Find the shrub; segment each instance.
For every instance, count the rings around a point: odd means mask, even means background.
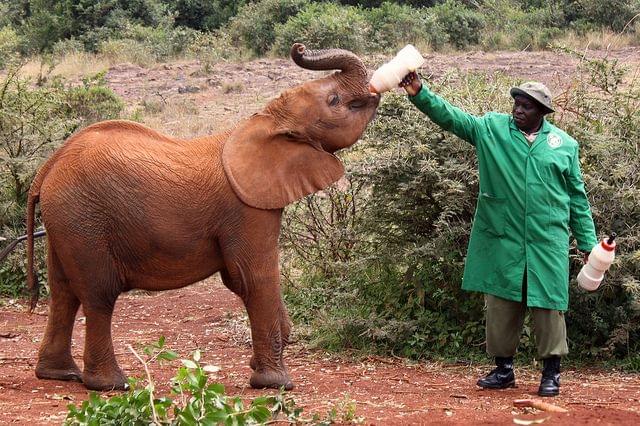
[[[284,238],[298,238],[297,244],[308,248],[301,254],[291,253],[291,243],[284,241],[289,254],[285,268],[285,296],[294,320],[312,325],[312,338],[319,344],[332,349],[351,348],[397,354],[418,358],[428,356],[479,356],[483,335],[482,296],[460,291],[461,276],[477,194],[477,175],[473,147],[441,130],[401,96],[389,93],[381,102],[376,120],[370,124],[362,142],[347,156],[351,185],[359,185],[356,210],[351,208],[342,228],[357,243],[340,246],[340,258],[332,257],[326,249],[337,246],[343,236],[316,212],[330,213],[337,194],[317,199],[312,210],[308,201],[286,210],[285,219]],[[640,348],[640,231],[636,225],[640,214],[640,173],[636,150],[640,134],[640,96],[635,79],[626,75],[614,61],[584,59],[576,80],[557,99],[557,113],[550,118],[580,141],[582,169],[599,236],[615,231],[619,234],[616,263],[608,273],[603,288],[591,294],[578,289],[575,278],[582,263],[576,253],[571,256],[570,306],[566,316],[571,357],[610,359],[629,357],[629,369],[638,363],[633,356]],[[512,103],[505,90],[514,83],[497,74],[490,77],[452,73],[443,77],[444,84],[432,83],[436,92],[463,109],[480,115],[490,110],[508,111]],[[533,342],[525,326],[519,351],[533,355]]]
[[[238,12],[247,1],[243,0],[175,0],[170,3],[173,3],[172,8],[176,14],[176,24],[202,31],[209,31],[221,28]]]
[[[276,37],[275,28],[277,24],[285,24],[289,18],[295,16],[309,4],[309,0],[262,0],[254,3],[248,3],[240,9],[238,14],[231,21],[229,28],[229,33],[245,47],[257,55],[263,55],[271,49]]]
[[[112,63],[125,62],[129,62],[144,67],[149,67],[157,61],[149,47],[138,41],[131,39],[110,39],[100,43],[98,47],[98,54]]]
[[[29,187],[39,165],[78,127],[104,118],[115,118],[123,110],[123,103],[111,90],[105,87],[104,75],[99,75],[85,80],[82,87],[67,87],[64,81],[57,79],[44,86],[34,86],[30,80],[18,77],[19,68],[13,68],[0,82],[0,179],[0,227],[7,238],[12,239],[24,233],[24,226],[26,198]],[[13,295],[18,293],[26,275],[24,263],[24,246],[10,254],[0,266],[0,289],[4,294]],[[44,262],[44,252],[39,245],[36,260],[41,266]]]
[[[301,42],[313,49],[334,48],[343,48],[356,53],[365,51],[367,43],[366,36],[371,30],[361,10],[354,7],[342,7],[332,3],[312,3],[297,15],[291,18],[284,24],[278,24],[275,29],[276,37],[274,42],[273,51],[280,55],[288,55],[292,44],[296,42]]]
[[[130,378],[130,388],[127,392],[106,399],[91,391],[90,397],[79,406],[69,404],[65,425],[126,424],[146,424],[205,425],[227,424],[240,425],[265,424],[281,415],[285,422],[291,423],[304,421],[300,417],[302,410],[295,406],[295,402],[282,391],[276,396],[257,397],[252,400],[250,406],[245,407],[242,398],[226,396],[223,384],[209,382],[208,371],[215,372],[218,366],[200,366],[200,351],[195,351],[191,359],[181,359],[182,364],[172,382],[171,397],[157,397],[149,365],[156,361],[174,361],[179,355],[164,348],[163,336],[159,341],[143,348],[146,360],[129,345],[129,349],[143,365],[147,375],[145,388],[139,388],[144,383],[143,379]]]
[[[585,58],[581,53],[568,51],[577,58],[582,58],[580,72],[573,83],[563,95],[561,105],[565,113],[558,119],[564,126],[581,144],[582,168],[598,232],[602,236],[614,231],[618,233],[618,246],[615,264],[608,273],[601,289],[594,293],[578,291],[573,283],[571,308],[567,316],[569,336],[582,353],[608,358],[613,357],[629,356],[640,348],[640,232],[635,224],[640,216],[640,179],[636,145],[640,137],[640,91],[634,76],[630,81],[626,70],[615,61]],[[578,272],[581,263],[576,259],[572,265],[572,277]]]
[[[462,49],[470,45],[478,44],[480,39],[480,33],[485,24],[483,16],[479,13],[472,10],[466,7],[457,0],[447,0],[446,2],[433,7],[432,9],[441,24],[449,36],[450,42],[457,48]]]
[[[640,12],[640,3],[636,0],[613,0],[604,2],[596,0],[582,0],[579,4],[581,7],[581,12],[582,18],[598,26],[604,26],[618,32],[623,30],[627,24],[631,21],[634,16]]]
[[[364,15],[368,22],[372,32],[368,38],[370,50],[379,51],[396,50],[408,43],[413,43],[425,37],[425,30],[422,15],[419,11],[411,7],[388,2],[384,2],[380,7],[365,11]]]
[[[215,31],[206,33],[198,33],[187,47],[186,52],[199,60],[203,71],[206,73],[210,73],[214,64],[219,62],[232,59],[238,59],[243,57],[243,50],[233,43],[231,38],[227,33],[220,31]]]
[[[9,26],[5,26],[0,29],[0,69],[4,69],[11,61],[11,57],[18,57],[18,49],[21,41],[15,30]]]

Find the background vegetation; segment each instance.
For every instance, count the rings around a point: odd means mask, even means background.
[[[24,233],[25,194],[38,165],[76,129],[92,122],[122,116],[124,104],[105,84],[104,74],[93,75],[78,83],[50,74],[51,67],[62,59],[76,58],[77,66],[97,59],[112,63],[127,61],[143,66],[174,59],[197,58],[207,73],[216,62],[268,55],[286,55],[293,40],[319,47],[343,47],[361,54],[390,53],[410,41],[422,50],[483,49],[548,49],[551,43],[577,46],[640,44],[640,0],[506,0],[348,1],[275,0],[250,1],[202,0],[0,0],[0,234],[9,240]],[[402,97],[389,94],[380,107],[378,118],[367,131],[364,142],[345,155],[350,173],[345,183],[287,208],[283,231],[285,294],[294,319],[316,344],[335,349],[351,348],[413,357],[474,357],[483,354],[482,298],[460,290],[461,274],[476,199],[477,177],[474,152],[465,143],[435,127]],[[602,290],[589,294],[579,291],[573,281],[568,319],[572,356],[593,359],[623,359],[630,368],[640,369],[640,210],[638,143],[640,136],[640,91],[636,78],[614,62],[583,60],[580,72],[559,100],[560,112],[552,118],[581,142],[583,167],[599,235],[615,230],[619,235],[619,257]],[[431,84],[451,102],[475,113],[509,109],[502,92],[510,83],[504,76],[450,74]],[[16,251],[0,265],[0,293],[15,298],[24,288],[24,252]],[[35,78],[24,78],[21,66],[34,57],[43,65]],[[522,339],[522,350],[530,356],[532,346],[527,328]],[[580,265],[578,258],[572,261],[572,278]],[[38,259],[42,264],[45,249],[38,247]]]
[[[593,0],[419,0],[397,1],[229,0],[0,0],[0,68],[11,55],[55,54],[62,52],[89,52],[111,57],[117,54],[131,61],[144,64],[203,51],[202,47],[218,52],[217,60],[233,55],[237,58],[249,55],[285,55],[293,39],[319,47],[343,47],[359,53],[393,51],[410,41],[424,49],[476,48],[491,49],[526,49],[547,48],[550,41],[566,38],[602,43],[604,33],[609,42],[638,44],[640,0],[615,0],[608,2]]]
[[[309,325],[308,336],[320,346],[389,353],[415,358],[430,357],[463,358],[483,356],[484,331],[482,295],[460,291],[463,266],[478,186],[474,148],[451,134],[443,132],[400,95],[386,95],[362,143],[345,155],[350,173],[344,190],[333,189],[287,209],[283,243],[292,255],[286,260],[286,297],[294,319]],[[640,337],[640,183],[638,177],[638,132],[640,128],[640,86],[635,78],[622,83],[626,74],[615,62],[584,60],[572,85],[560,98],[561,113],[551,118],[581,142],[582,168],[599,237],[617,231],[619,247],[616,262],[599,292],[590,293],[580,290],[574,280],[582,264],[574,244],[572,249],[570,303],[567,320],[572,359],[625,359],[628,368],[639,369]],[[479,114],[492,110],[510,111],[509,99],[502,94],[509,80],[501,75],[461,75],[455,72],[432,84],[434,90],[465,110]],[[519,349],[529,358],[535,351],[527,325]]]

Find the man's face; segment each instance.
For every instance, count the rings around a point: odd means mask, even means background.
[[[538,103],[524,96],[516,95],[514,98],[514,102],[512,112],[513,119],[518,128],[526,132],[531,132],[537,130],[541,123],[544,113],[541,107]]]

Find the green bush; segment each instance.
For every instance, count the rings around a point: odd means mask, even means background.
[[[562,105],[567,112],[562,118],[562,124],[581,144],[582,168],[598,232],[602,237],[614,231],[618,234],[618,246],[615,264],[608,273],[602,287],[595,293],[576,291],[574,282],[571,307],[567,317],[569,335],[582,352],[606,358],[629,356],[640,349],[640,231],[636,225],[640,216],[640,179],[637,156],[637,142],[640,138],[640,90],[637,85],[627,83],[628,72],[615,61],[587,59],[579,52],[568,52],[578,58],[582,58],[581,71],[568,91]],[[577,258],[572,265],[572,277],[577,273],[581,265]]]
[[[348,156],[349,186],[360,188],[347,218],[342,221],[342,234],[323,218],[333,212],[340,193],[286,209],[282,244],[288,252],[284,269],[285,296],[294,320],[311,326],[311,338],[319,344],[332,349],[351,348],[416,357],[435,356],[480,356],[483,339],[482,296],[460,291],[462,270],[477,194],[477,174],[473,147],[441,130],[400,95],[389,94],[382,100],[376,120],[370,124],[363,139]],[[601,237],[615,230],[619,235],[616,261],[600,290],[591,294],[578,289],[575,279],[581,265],[580,257],[572,250],[569,310],[566,315],[571,357],[581,359],[613,359],[629,357],[628,369],[637,364],[633,356],[640,348],[640,229],[636,226],[640,215],[640,173],[636,147],[640,136],[640,96],[637,85],[628,84],[627,75],[615,62],[583,59],[582,68],[566,93],[559,96],[555,121],[580,142],[582,168],[598,233]],[[512,101],[505,90],[516,83],[501,76],[461,75],[453,72],[434,85],[434,90],[457,106],[479,115],[491,110],[509,111]],[[534,345],[527,325],[522,336],[520,351],[533,356]]]
[[[415,43],[426,36],[422,14],[412,7],[389,2],[384,2],[380,7],[367,10],[364,13],[372,32],[368,38],[369,42],[369,51],[395,51],[408,43]]]
[[[18,35],[14,29],[8,25],[4,27],[0,28],[0,69],[4,69],[11,61],[12,57],[17,57],[18,52],[21,41]]]
[[[604,2],[597,0],[583,0],[578,3],[581,7],[581,17],[589,22],[599,26],[607,27],[617,32],[622,31],[625,27],[640,11],[640,2],[637,0],[612,0]]]
[[[194,43],[202,35],[198,31],[184,27],[159,26],[151,27],[126,22],[116,36],[112,36],[98,43],[98,52],[114,59],[119,58],[128,59],[140,65],[145,65],[166,60],[186,52],[187,47]]]
[[[487,49],[515,48],[519,50],[528,49],[547,49],[550,43],[564,32],[559,28],[564,25],[565,17],[562,10],[544,2],[531,2],[531,4],[522,4],[507,0],[488,0],[483,3],[481,10],[486,24],[481,39],[481,45]]]
[[[226,32],[218,31],[198,33],[186,48],[186,52],[198,59],[205,73],[210,73],[214,64],[219,62],[234,59],[239,59],[243,58],[243,49],[234,44],[231,38]]]
[[[130,389],[125,393],[105,399],[94,392],[90,393],[89,398],[79,406],[68,404],[68,413],[64,424],[68,426],[101,425],[105,424],[122,425],[215,425],[219,424],[246,425],[264,424],[279,417],[282,413],[285,422],[292,423],[303,420],[299,418],[302,409],[296,407],[292,399],[284,395],[284,390],[275,396],[257,397],[252,400],[250,406],[245,407],[241,396],[231,397],[226,395],[224,386],[218,383],[210,383],[207,371],[211,366],[200,366],[200,351],[195,351],[192,358],[181,360],[182,364],[172,382],[171,397],[157,397],[149,366],[156,361],[173,361],[178,357],[177,353],[165,349],[163,336],[158,342],[143,348],[146,359],[142,358],[132,347],[128,347],[143,365],[147,375],[145,388],[139,388],[144,379],[129,379]]]
[[[69,86],[59,79],[54,79],[46,85],[35,86],[29,79],[19,77],[19,68],[12,68],[0,81],[0,160],[0,228],[4,237],[11,240],[23,234],[25,229],[25,208],[28,189],[37,169],[68,136],[79,127],[99,120],[118,117],[125,104],[106,86],[103,73],[85,80],[82,87]],[[0,291],[7,295],[16,295],[23,286],[26,274],[24,263],[25,253],[22,245],[0,264]],[[44,262],[44,253],[39,242],[36,260],[41,266]],[[38,267],[43,273],[46,268]]]
[[[274,53],[281,55],[288,55],[292,44],[296,42],[301,42],[313,49],[334,48],[343,48],[359,54],[366,50],[367,42],[366,37],[370,32],[370,28],[361,10],[354,7],[342,7],[333,3],[312,3],[297,15],[290,18],[285,24],[277,24],[275,31],[276,35],[273,47]]]
[[[167,2],[171,4],[171,8],[176,14],[176,24],[202,31],[209,31],[221,28],[248,2],[244,0],[172,0]]]
[[[309,4],[309,0],[262,0],[254,3],[249,3],[242,7],[230,23],[228,30],[232,37],[256,55],[263,55],[271,49],[276,37],[275,28],[277,24],[285,24],[289,18],[295,16]]]
[[[485,24],[484,17],[479,13],[468,8],[457,0],[447,0],[446,2],[433,7],[432,9],[440,23],[449,36],[449,41],[457,48],[462,49],[470,45],[478,44],[480,40],[482,30]]]

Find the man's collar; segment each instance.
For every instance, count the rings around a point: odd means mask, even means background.
[[[542,121],[542,123],[540,127],[537,131],[536,133],[540,133],[545,134],[550,132],[551,130],[551,125],[543,116]],[[510,117],[509,124],[510,122],[510,129],[520,132],[522,131],[517,127],[513,118],[513,117]]]

